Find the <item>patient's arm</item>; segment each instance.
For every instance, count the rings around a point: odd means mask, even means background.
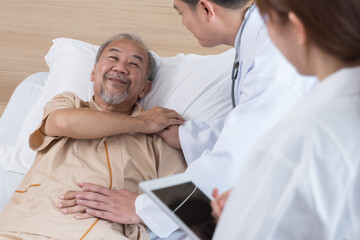
[[[69,192],[60,197],[64,200],[56,206],[65,214],[79,213],[76,216],[77,219],[86,219],[93,216],[114,222],[126,224],[133,224],[142,223],[142,221],[135,211],[135,200],[138,195],[137,193],[130,192],[124,189],[110,190],[107,188],[99,185],[87,183],[79,184],[82,188],[83,192]]]
[[[137,116],[129,116],[116,113],[109,113],[88,109],[59,109],[51,112],[42,126],[41,131],[48,136],[64,136],[79,139],[90,139],[125,133],[156,133],[171,125],[177,124],[181,124],[185,121],[180,115],[173,110],[157,107],[141,113]]]
[[[156,134],[158,135],[170,146],[177,149],[181,149],[181,146],[179,138],[179,125],[171,125],[160,132]]]

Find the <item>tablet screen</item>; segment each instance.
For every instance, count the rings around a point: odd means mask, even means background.
[[[211,239],[215,229],[216,224],[211,214],[212,210],[210,204],[210,199],[199,189],[191,182],[188,182],[180,184],[151,191],[158,197],[158,198],[162,200],[164,204],[180,218],[199,238],[204,240]]]

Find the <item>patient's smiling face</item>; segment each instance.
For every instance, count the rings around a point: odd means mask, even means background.
[[[146,50],[142,48],[139,44],[132,40],[126,39],[119,39],[114,41],[105,48],[100,57],[98,62],[95,65],[91,75],[91,79],[94,83],[94,92],[95,102],[102,108],[103,105],[109,105],[106,107],[114,107],[122,109],[130,109],[136,102],[138,98],[142,98],[151,90],[151,82],[146,79],[148,66],[148,58]]]

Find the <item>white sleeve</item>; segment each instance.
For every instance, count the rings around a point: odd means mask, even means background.
[[[137,215],[140,217],[150,230],[158,236],[162,238],[166,238],[179,227],[164,211],[145,194],[141,194],[136,198],[135,205]]]
[[[207,123],[202,121],[192,120],[185,122],[185,124],[180,126],[179,131],[179,137],[181,145],[186,161],[188,165],[193,161],[201,156],[202,153],[207,150],[211,150],[215,144],[219,135],[222,130],[225,121],[225,117],[218,119],[211,123]]]

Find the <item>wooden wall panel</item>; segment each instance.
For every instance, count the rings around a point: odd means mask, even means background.
[[[99,44],[112,35],[121,32],[136,32],[140,34],[149,47],[161,56],[172,56],[178,53],[186,53],[209,54],[220,53],[229,47],[219,47],[210,49],[200,47],[195,39],[181,24],[181,18],[173,8],[173,1],[169,0],[107,0],[101,1],[85,0],[0,0],[0,105],[5,106],[16,86],[30,74],[41,71],[48,71],[44,58],[52,43],[51,40],[58,37],[67,37],[89,42],[95,44]],[[0,113],[4,110],[2,106]]]

